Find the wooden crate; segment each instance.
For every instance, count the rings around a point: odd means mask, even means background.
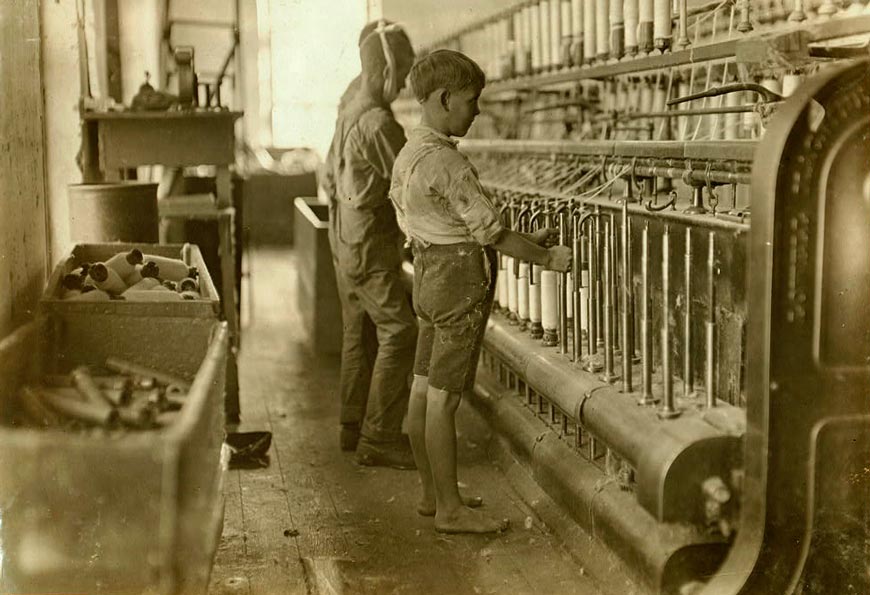
[[[294,202],[296,211],[295,223],[295,240],[298,277],[298,306],[312,349],[322,353],[336,354],[341,352],[342,330],[341,306],[336,281],[332,255],[328,237],[329,222],[328,206],[312,198],[297,197]]]
[[[174,371],[194,381],[177,423],[163,429],[110,436],[15,426],[12,420],[20,384],[37,381],[41,373],[65,371],[71,362],[99,364],[104,360],[105,344],[132,344],[119,336],[131,332],[125,325],[106,324],[80,328],[81,332],[55,333],[63,325],[61,316],[49,313],[0,342],[0,432],[0,592],[117,594],[136,593],[172,594],[205,593],[223,522],[223,486],[227,456],[222,446],[224,425],[223,397],[228,338],[226,324],[213,319],[202,319],[209,327],[207,335],[179,333],[168,337],[163,326],[169,317],[151,318],[152,336],[139,343],[138,354],[131,351],[120,355],[149,367],[174,359],[179,362]]]
[[[146,350],[149,365],[175,374],[197,369],[201,359],[201,354],[158,349],[143,350],[143,344],[157,345],[190,339],[206,345],[214,323],[221,314],[220,299],[198,247],[194,245],[168,244],[164,245],[148,244],[102,243],[76,245],[68,256],[56,266],[50,278],[40,305],[43,312],[51,315],[57,336],[77,337],[110,324],[115,330],[91,346],[93,353],[84,354],[74,350],[58,354],[69,366],[85,363],[87,359],[104,359],[112,355],[125,359],[141,358]],[[137,247],[146,253],[175,258],[181,258],[199,270],[202,299],[171,302],[135,302],[131,301],[85,302],[61,300],[61,279],[82,263],[104,261],[116,253],[128,251]]]

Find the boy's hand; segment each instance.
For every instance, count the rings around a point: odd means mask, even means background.
[[[548,249],[548,255],[546,267],[547,269],[559,272],[566,272],[570,271],[572,258],[572,250],[565,246],[553,246]]]
[[[549,248],[553,246],[558,242],[559,236],[559,230],[556,228],[543,228],[531,233],[530,234],[530,240],[541,246]]]

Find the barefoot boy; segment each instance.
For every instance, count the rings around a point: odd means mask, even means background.
[[[418,61],[410,72],[410,84],[423,109],[421,125],[412,130],[395,163],[390,193],[400,226],[413,243],[415,274],[413,295],[419,326],[409,410],[409,434],[424,493],[417,512],[435,516],[435,530],[447,533],[483,533],[503,531],[508,524],[471,508],[480,505],[480,499],[462,500],[457,487],[455,416],[463,392],[472,389],[485,326],[493,301],[497,251],[559,271],[568,271],[572,254],[568,247],[544,247],[556,230],[542,230],[533,234],[523,234],[504,228],[485,189],[481,185],[476,171],[451,138],[464,136],[478,113],[478,99],[485,84],[485,75],[477,64],[461,53],[441,49]]]

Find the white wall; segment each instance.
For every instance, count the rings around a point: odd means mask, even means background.
[[[69,213],[66,185],[81,182],[81,173],[76,163],[76,157],[81,141],[81,127],[79,122],[78,105],[80,95],[79,64],[75,2],[41,2],[40,7],[42,23],[42,54],[45,107],[46,173],[47,201],[50,219],[50,263],[55,264],[70,248]]]
[[[366,21],[366,0],[270,0],[272,57],[273,145],[289,147],[312,147],[324,156],[332,139],[338,101],[348,84],[360,71],[357,43],[359,34]]]

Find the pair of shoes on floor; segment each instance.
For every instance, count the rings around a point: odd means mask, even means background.
[[[341,450],[347,452],[356,451],[360,438],[360,425],[353,423],[343,423],[341,426],[339,439]]]
[[[355,460],[358,464],[366,466],[373,466],[388,467],[403,470],[415,470],[416,466],[411,448],[408,440],[400,438],[394,441],[384,442],[375,442],[361,436],[357,447]]]

